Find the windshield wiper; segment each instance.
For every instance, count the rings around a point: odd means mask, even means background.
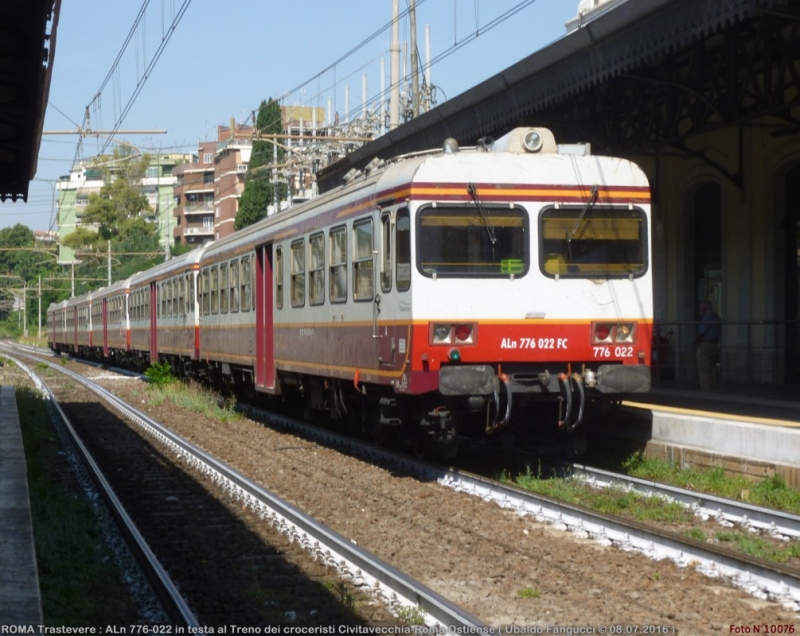
[[[492,246],[496,246],[497,240],[494,229],[489,222],[488,216],[478,196],[476,185],[472,182],[470,182],[467,187],[468,194],[470,195],[479,210]]]
[[[571,243],[580,224],[587,212],[596,202],[598,197],[598,186],[596,183],[592,188],[589,199],[587,201],[584,207],[581,211],[572,229],[566,235],[567,246],[570,258],[572,261],[572,248]]]

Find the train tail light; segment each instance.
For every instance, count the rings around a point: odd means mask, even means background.
[[[432,323],[430,329],[430,344],[456,344],[463,345],[474,344],[476,341],[476,325],[472,323]]]
[[[609,342],[612,330],[612,325],[606,324],[595,324],[593,331],[594,339],[593,337],[594,342]]]
[[[632,323],[594,323],[592,326],[592,341],[597,344],[624,343],[631,343],[635,342],[635,325]]]

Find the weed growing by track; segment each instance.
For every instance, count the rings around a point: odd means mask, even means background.
[[[225,423],[240,420],[242,416],[236,411],[236,402],[234,398],[226,399],[196,383],[185,384],[181,382],[170,382],[148,386],[149,399],[154,406],[158,406],[166,400],[177,406],[202,415],[211,419]]]
[[[624,462],[622,468],[625,473],[632,476],[712,494],[731,499],[745,501],[752,504],[800,514],[800,491],[788,487],[780,476],[775,475],[757,482],[742,476],[726,474],[724,469],[718,467],[707,470],[686,469],[673,462],[645,457],[641,452],[637,452]]]
[[[601,489],[593,488],[580,480],[572,479],[545,479],[535,473],[528,467],[526,473],[511,480],[507,475],[501,479],[524,489],[562,501],[579,505],[604,513],[631,517],[640,521],[655,521],[681,523],[690,523],[693,519],[693,513],[680,504],[658,497],[648,497],[617,486]]]
[[[631,518],[644,522],[674,523],[680,526],[694,526],[697,521],[692,511],[681,504],[661,497],[649,496],[631,491],[621,486],[613,486],[601,489],[595,488],[579,479],[551,479],[534,473],[529,466],[525,473],[515,477],[503,474],[501,480],[532,492],[608,514]],[[733,499],[744,500],[754,504],[796,513],[800,511],[800,493],[788,487],[778,475],[755,482],[742,476],[727,475],[721,467],[708,470],[683,469],[676,464],[648,458],[638,452],[623,463],[623,471],[629,475]],[[782,562],[800,558],[800,541],[783,542],[741,531],[715,532],[707,528],[689,527],[678,531],[697,541],[723,544],[748,555],[775,562]]]

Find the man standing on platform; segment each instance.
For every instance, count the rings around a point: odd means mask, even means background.
[[[698,328],[696,356],[701,392],[713,392],[716,388],[716,365],[719,353],[719,347],[721,332],[721,318],[714,312],[712,303],[707,300],[701,300],[699,304],[699,311],[701,318],[701,322]]]

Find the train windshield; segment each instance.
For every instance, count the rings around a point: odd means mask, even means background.
[[[484,204],[478,205],[426,207],[420,210],[417,222],[418,250],[418,268],[424,276],[466,276],[506,277],[512,274],[519,276],[527,272],[529,265],[528,233],[529,223],[527,212],[520,208]]]
[[[547,208],[540,214],[540,267],[546,275],[563,277],[604,278],[640,276],[646,272],[647,238],[646,216],[642,210],[593,206],[589,208]]]

